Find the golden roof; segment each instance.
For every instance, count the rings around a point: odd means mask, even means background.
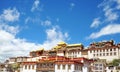
[[[34,51],[31,52],[41,51],[45,49],[44,48],[40,48]]]
[[[81,42],[80,44],[70,44],[66,46],[70,46],[68,47],[76,46],[82,46]]]
[[[60,45],[67,44],[65,42],[59,42],[58,45]]]
[[[62,47],[60,46],[55,46],[54,49],[60,49]]]
[[[40,48],[37,50],[44,50],[44,48]]]

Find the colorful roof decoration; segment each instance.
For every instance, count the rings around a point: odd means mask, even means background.
[[[58,45],[64,45],[65,44],[66,46],[66,43],[64,42],[59,42]]]
[[[72,46],[70,47],[75,46],[83,46],[81,43],[79,44],[71,44],[67,45],[69,47]]]

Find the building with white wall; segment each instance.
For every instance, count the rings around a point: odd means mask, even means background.
[[[106,68],[106,72],[120,72],[120,66],[109,66],[107,67]]]
[[[0,72],[5,72],[6,68],[5,70],[5,64],[1,63],[0,64]]]
[[[57,54],[57,56],[64,56],[69,58],[73,58],[82,57],[81,52],[82,49],[83,51],[84,47],[81,43],[77,44],[66,44],[65,42],[61,42],[56,45],[58,46],[53,47],[53,50],[55,50]]]
[[[117,45],[113,43],[115,42],[111,41],[106,41],[104,42],[98,42],[90,44],[90,46],[88,48],[88,58],[90,59],[94,58],[95,59],[99,58],[100,59],[106,59],[107,62],[110,62],[114,59],[120,59],[120,47]]]
[[[110,41],[97,42],[91,43],[89,47],[85,48],[84,47],[81,43],[77,44],[68,44],[64,42],[61,42],[59,43],[54,47],[50,50],[45,50],[42,48],[38,49],[40,50],[31,51],[29,57],[11,57],[9,60],[9,64],[15,63],[18,62],[22,63],[20,70],[20,72],[55,72],[73,72],[71,71],[80,72],[89,72],[91,71],[90,67],[91,68],[90,64],[89,59],[94,59],[92,60],[99,59],[105,59],[108,63],[114,59],[120,59],[120,44],[115,44],[113,40]],[[99,62],[97,62],[93,64],[92,67],[98,67],[99,70],[104,69],[102,64]],[[94,72],[98,70],[92,69],[92,72]],[[77,64],[78,63],[80,64]],[[48,70],[50,71],[47,71]]]
[[[106,67],[106,60],[105,59],[101,60],[103,59],[99,59],[91,63],[91,71],[94,72],[105,72],[106,70],[105,71]]]
[[[20,72],[37,72],[36,67],[37,69],[37,63],[35,62],[23,62],[22,61],[21,68]]]
[[[62,61],[56,61],[55,64],[55,72],[82,72],[82,68],[83,64],[81,62],[73,61],[69,61],[66,60]]]

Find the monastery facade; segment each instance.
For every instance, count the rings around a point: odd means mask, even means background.
[[[64,42],[61,42],[57,44],[57,45],[53,47],[49,50],[44,50],[44,48],[40,48],[39,50],[31,51],[29,57],[11,57],[8,64],[10,64],[19,63],[20,65],[18,71],[19,72],[102,72],[111,71],[107,68],[106,70],[106,64],[111,62],[112,60],[116,59],[120,59],[120,44],[115,44],[113,40],[108,41],[96,42],[90,44],[86,49],[83,44],[79,43],[80,44],[68,44]],[[120,69],[117,70],[120,71]],[[118,66],[117,68],[119,68]]]

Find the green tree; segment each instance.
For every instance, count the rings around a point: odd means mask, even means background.
[[[118,66],[120,63],[120,59],[115,59],[110,63],[109,64],[109,65],[116,66]]]
[[[20,67],[20,63],[14,63],[12,64],[11,65],[12,69],[15,71],[19,69]]]

